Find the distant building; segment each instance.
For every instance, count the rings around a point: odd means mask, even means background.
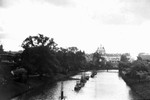
[[[96,52],[100,54],[105,55],[106,53],[105,49],[101,44],[100,47],[97,48]]]
[[[102,55],[105,55],[105,49],[101,44],[100,47],[97,48],[96,52]],[[85,57],[87,62],[94,61],[93,54],[94,53],[90,54],[86,54]]]
[[[141,57],[143,59],[141,60],[150,61],[150,54],[146,53],[139,53],[138,57]]]
[[[114,63],[117,63],[119,60],[120,62],[121,54],[115,53],[110,54],[106,53],[104,46],[103,48],[101,44],[99,48],[98,46],[97,52],[103,56],[101,57],[104,57],[106,61]]]
[[[97,48],[96,52],[100,54],[101,54],[102,57],[105,58],[105,62],[110,62],[115,64],[119,64],[118,63],[121,59],[121,55],[123,54],[117,53],[106,53],[106,50],[105,49],[101,44],[100,47]],[[86,54],[86,59],[88,62],[93,61],[94,61],[93,54]],[[129,59],[131,59],[131,57],[129,53],[125,53],[122,55],[127,55],[125,56]],[[98,60],[101,62],[101,59]]]
[[[126,53],[122,54],[125,55],[130,62],[131,58],[130,53]]]
[[[119,62],[121,58],[121,54],[116,54],[118,53],[114,54],[116,53],[112,54],[114,53],[110,54],[107,54],[103,57],[107,60],[106,61],[113,63],[118,63]]]
[[[0,45],[0,63],[3,64],[13,64],[14,62],[14,56],[19,53],[22,53],[22,51],[15,52],[9,51],[5,51],[4,52],[3,47],[4,46]]]

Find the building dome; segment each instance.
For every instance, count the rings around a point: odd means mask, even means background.
[[[99,48],[98,46],[97,53],[104,55],[106,52],[105,53],[105,49],[101,44]]]

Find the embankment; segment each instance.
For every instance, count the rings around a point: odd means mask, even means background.
[[[146,80],[142,80],[132,79],[126,76],[125,77],[125,73],[124,75],[121,71],[119,73],[120,75],[129,87],[137,94],[145,100],[150,100],[150,81]]]
[[[47,77],[43,77],[41,78],[37,77],[29,78],[26,84],[22,84],[24,85],[22,89],[22,87],[19,87],[17,88],[23,90],[21,91],[16,92],[18,93],[12,94],[14,95],[10,97],[13,98],[15,98],[23,94],[31,91],[32,90],[36,89],[36,88],[44,85],[45,84],[52,84],[57,82],[58,81],[66,80],[70,78],[70,76],[76,75],[76,74],[80,72],[72,72],[70,73],[65,75],[63,74],[59,74],[55,75],[54,80],[49,80],[52,78]],[[17,83],[20,84],[22,83]],[[16,85],[15,87],[17,87]]]

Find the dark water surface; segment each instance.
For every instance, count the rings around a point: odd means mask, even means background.
[[[63,90],[64,90],[64,94],[66,97],[66,99],[64,100],[138,100],[141,98],[135,94],[118,75],[118,71],[116,70],[112,70],[108,72],[104,70],[100,70],[102,71],[98,71],[97,75],[93,78],[90,78],[85,85],[79,92],[75,92],[74,89],[75,83],[76,85],[76,80],[70,80],[64,81],[64,85]],[[61,100],[59,99],[61,88],[61,82],[58,82],[52,86],[46,85],[34,90],[19,97],[12,99],[15,100]],[[72,76],[75,78],[80,78],[82,74],[78,74],[80,75]],[[92,73],[90,72],[86,72],[86,74],[90,75]]]

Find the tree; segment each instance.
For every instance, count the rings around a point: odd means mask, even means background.
[[[0,54],[3,53],[4,53],[3,45],[1,43],[0,45]]]
[[[145,62],[138,60],[136,62],[135,60],[132,64],[132,66],[131,66],[129,71],[126,75],[131,78],[137,79],[141,80],[139,79],[145,79],[146,78],[146,74],[148,74],[149,69],[147,64]]]
[[[34,47],[38,47],[43,46],[47,47],[51,49],[56,49],[57,44],[54,42],[53,38],[49,39],[51,38],[41,35],[43,34],[38,34],[38,36],[30,36],[26,38],[23,42],[21,46],[25,49]]]
[[[61,67],[60,66],[60,71],[64,74],[66,74],[69,70],[70,69],[69,66],[68,60],[69,62],[67,54],[68,52],[68,50],[61,47],[61,49],[60,47],[56,53],[56,56],[59,62]]]
[[[77,47],[70,47],[69,46],[68,51],[75,53],[79,50],[78,49]]]
[[[22,62],[22,66],[24,66],[30,74],[35,74],[37,73],[41,75],[46,74],[50,75],[48,76],[54,76],[52,75],[58,72],[59,61],[56,58],[55,49],[56,51],[55,47],[56,49],[56,43],[53,41],[54,40],[40,34],[37,35],[39,36],[30,36],[23,41],[22,46],[25,50],[23,52],[21,56]]]
[[[126,55],[121,55],[121,60],[120,61],[124,62],[128,62],[128,59]]]
[[[99,66],[100,54],[96,52],[93,54],[93,63],[95,66]]]
[[[101,56],[103,55],[97,52],[96,51],[93,55],[93,63],[95,67],[100,67],[98,66],[104,67],[105,65],[105,58]]]
[[[70,47],[65,49],[63,48],[59,48],[59,49],[56,54],[57,54],[57,58],[59,61],[62,69],[61,69],[64,74],[65,74],[72,71],[76,71],[82,69],[86,68],[85,67],[86,60],[85,57],[85,53],[80,50],[79,51],[77,47]]]
[[[130,62],[126,62],[120,61],[118,65],[119,69],[119,71],[123,71],[124,69],[124,71],[130,68],[131,67],[131,63]]]
[[[73,70],[76,71],[82,69],[84,67],[83,63],[85,60],[85,53],[80,50],[79,51],[77,47],[70,47],[66,50],[68,51],[67,54],[67,60],[69,69],[73,71]]]
[[[113,64],[109,61],[107,62],[106,63],[106,67],[109,68],[113,67]]]
[[[142,62],[142,57],[138,56],[137,59],[137,60],[141,60]]]

